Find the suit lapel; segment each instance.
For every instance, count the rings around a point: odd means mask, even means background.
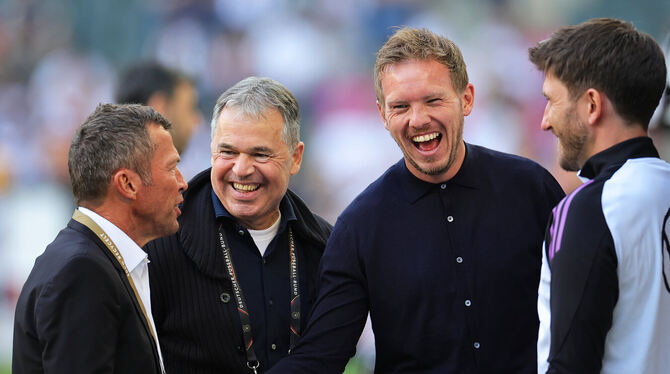
[[[124,270],[114,256],[97,235],[87,227],[73,219],[69,222],[68,226],[82,233],[92,240],[107,258],[115,269],[134,307],[136,315],[142,323],[143,329],[152,345],[152,349],[157,367],[160,368],[160,359],[157,346],[150,329],[141,307],[133,289],[127,278]]]

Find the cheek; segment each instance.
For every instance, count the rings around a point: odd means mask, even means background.
[[[215,189],[223,184],[223,181],[225,177],[226,173],[229,168],[224,160],[219,159],[213,161],[211,172],[211,182]]]
[[[394,137],[398,135],[402,132],[402,119],[400,116],[396,115],[394,116],[389,116],[385,124],[385,127]]]
[[[283,162],[279,162],[271,164],[267,164],[263,167],[257,169],[262,175],[265,180],[276,189],[283,189],[287,187],[289,182],[292,163],[293,162],[287,161]]]
[[[232,162],[219,157],[217,158],[213,158],[212,161],[212,174],[221,177],[232,167]]]

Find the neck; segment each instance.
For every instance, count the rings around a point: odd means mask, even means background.
[[[263,230],[268,228],[271,226],[279,219],[280,215],[279,206],[272,213],[260,218],[256,219],[246,219],[238,217],[235,217],[241,225],[248,229],[255,230]]]
[[[614,121],[595,128],[594,130],[592,146],[588,154],[588,158],[609,148],[624,141],[638,137],[648,136],[647,132],[640,124],[627,124],[620,120],[618,121]]]
[[[79,205],[92,211],[104,218],[116,226],[132,239],[139,247],[143,247],[147,243],[155,238],[146,236],[142,234],[141,227],[137,221],[129,210],[120,208],[117,204],[112,204],[104,202],[98,205],[85,202],[81,202]]]

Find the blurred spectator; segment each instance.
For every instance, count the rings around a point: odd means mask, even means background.
[[[131,103],[147,105],[151,106],[164,116],[173,126],[172,135],[175,146],[180,154],[185,150],[196,127],[202,121],[202,115],[198,108],[198,94],[194,82],[185,75],[175,70],[170,69],[156,62],[147,61],[137,63],[129,67],[121,74],[116,91],[115,99],[119,103]]]

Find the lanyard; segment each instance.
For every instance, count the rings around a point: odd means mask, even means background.
[[[240,285],[235,272],[230,249],[226,242],[222,227],[222,225],[219,225],[219,239],[228,273],[231,279],[241,323],[247,358],[247,367],[256,373],[260,363],[256,356],[253,344],[253,338],[249,313]],[[290,324],[290,345],[289,352],[294,348],[300,335],[300,299],[298,269],[297,258],[292,230],[289,226],[289,246],[290,302],[291,313]]]
[[[87,227],[99,237],[113,255],[124,271],[128,281],[135,295],[137,301],[140,307],[146,323],[155,342],[157,341],[156,336],[143,304],[142,300],[134,284],[134,282],[120,252],[109,236],[89,217],[81,212],[77,209],[75,209],[72,218]],[[160,371],[164,372],[162,367]]]

